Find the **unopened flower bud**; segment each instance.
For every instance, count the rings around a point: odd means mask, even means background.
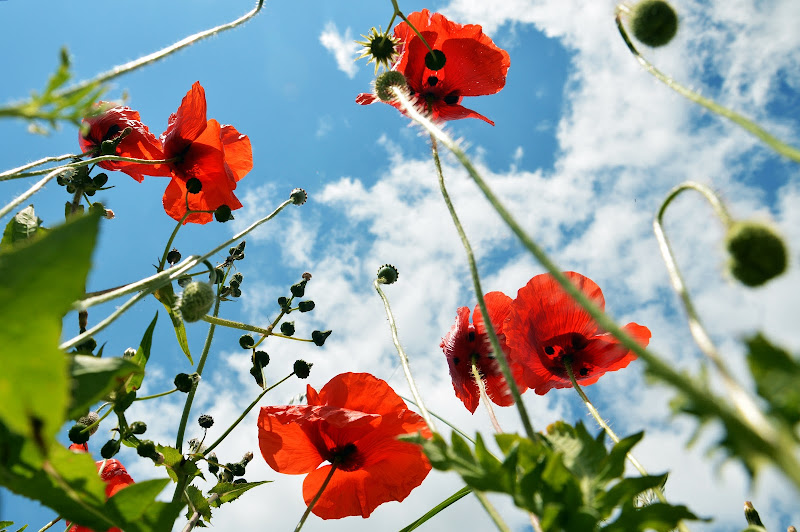
[[[294,322],[283,322],[280,327],[281,333],[286,336],[293,336],[295,332],[295,329]]]
[[[147,429],[147,424],[141,421],[137,421],[130,424],[129,427],[132,433],[136,435],[140,435],[145,433]]]
[[[254,378],[258,386],[260,386],[263,390],[264,386],[264,382],[263,375],[261,367],[257,366],[253,366],[250,370],[250,373]]]
[[[207,429],[212,427],[214,423],[213,417],[209,415],[205,414],[202,414],[198,419],[198,423],[202,428]]]
[[[238,272],[234,274],[231,280],[231,284],[235,283],[234,282],[238,285],[240,285],[243,281],[243,277],[242,273]]]
[[[79,418],[78,424],[88,427],[96,423],[99,419],[99,415],[93,411],[89,411],[86,415]],[[95,425],[89,430],[88,434],[92,435],[96,433],[100,425]]]
[[[217,464],[218,459],[216,454],[213,452],[207,455],[207,461],[208,469],[211,474],[216,475],[219,470],[219,466]]]
[[[252,348],[255,344],[254,338],[249,334],[244,334],[239,339],[239,344],[242,349],[248,349]]]
[[[214,213],[214,217],[218,222],[223,223],[235,219],[229,206],[225,205],[222,205],[216,209]]]
[[[254,456],[252,452],[248,451],[243,457],[242,459],[242,463],[247,464],[252,460]]]
[[[307,200],[307,194],[305,190],[301,188],[296,188],[291,191],[290,198],[295,205],[300,205],[304,204]]]
[[[764,526],[762,522],[758,513],[750,501],[745,501],[744,506],[744,512],[746,520],[749,525],[761,526],[762,527]]]
[[[375,86],[375,93],[381,101],[387,102],[392,100],[395,98],[395,94],[392,89],[396,87],[403,89],[407,88],[407,81],[404,75],[397,71],[387,71],[382,74],[376,79]]]
[[[142,457],[149,458],[154,458],[157,452],[155,446],[154,442],[150,440],[142,440],[137,447],[137,454]]]
[[[730,273],[737,279],[744,284],[751,287],[759,286],[783,273],[787,266],[787,251],[782,239],[775,231],[765,224],[753,221],[741,221],[731,224],[726,235],[726,246],[730,256],[728,265]]]
[[[314,301],[310,300],[306,300],[308,301],[302,301],[298,303],[298,310],[301,312],[308,312],[314,309],[315,305]]]
[[[190,178],[186,183],[186,188],[188,193],[195,194],[199,193],[202,189],[202,183],[199,179],[195,178]]]
[[[310,368],[314,365],[302,360],[295,360],[293,367],[294,373],[298,378],[302,379],[306,379],[310,373]]]
[[[214,289],[209,283],[194,281],[185,286],[183,291],[176,304],[175,308],[180,314],[184,321],[191,323],[198,321],[209,312],[214,303],[215,298]]]
[[[399,276],[399,272],[393,265],[389,264],[385,264],[380,267],[377,274],[379,284],[392,284],[396,282]]]
[[[291,286],[290,289],[291,292],[294,297],[303,297],[305,288],[307,281],[304,280]]]
[[[233,476],[242,476],[246,473],[246,469],[244,464],[240,463],[226,463],[226,468],[231,472]]]
[[[177,263],[181,260],[181,253],[175,248],[173,248],[167,255],[166,259],[169,264],[173,265]]]
[[[324,331],[325,332],[316,330],[312,332],[312,337],[313,343],[318,346],[322,346],[325,342],[328,336],[332,334],[332,330]]]
[[[108,179],[108,175],[105,173],[99,173],[92,178],[92,183],[94,187],[99,188],[103,187],[107,183]]]
[[[192,388],[195,383],[199,380],[199,376],[197,374],[189,375],[185,373],[181,373],[175,376],[174,383],[178,390],[184,393],[188,393]]]
[[[102,447],[100,453],[102,458],[106,459],[110,459],[119,452],[121,440],[112,440],[106,442]]]
[[[87,426],[79,423],[73,426],[69,431],[68,435],[70,440],[74,443],[81,444],[85,443],[90,439],[90,434],[88,430],[84,431]]]
[[[665,45],[670,42],[677,32],[679,23],[677,14],[672,6],[663,0],[643,0],[633,7],[630,17],[630,21],[633,34],[640,42],[652,47],[657,47]]]
[[[268,352],[259,350],[253,353],[252,360],[254,365],[262,368],[269,364],[270,358]]]
[[[277,301],[280,307],[283,308],[287,307],[288,303],[288,299],[286,297],[280,296]]]

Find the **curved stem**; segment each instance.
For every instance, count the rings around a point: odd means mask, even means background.
[[[710,336],[705,329],[694,306],[677,264],[676,260],[663,226],[663,219],[667,208],[675,198],[683,192],[689,190],[697,191],[708,201],[725,226],[732,224],[732,219],[724,205],[710,188],[696,182],[685,182],[672,189],[661,206],[653,222],[653,229],[674,290],[679,296],[686,312],[690,331],[698,347],[712,363],[721,376],[723,383],[737,410],[756,426],[760,426],[761,430],[772,431],[771,426],[749,394],[739,383],[725,365]]]
[[[452,220],[454,224],[466,253],[474,289],[493,351],[498,354],[496,358],[513,397],[528,438],[535,441],[534,430],[507,360],[501,347],[487,309],[473,251],[450,198],[445,185],[436,139],[433,134],[431,137],[432,153],[437,172],[440,190]],[[396,89],[396,93],[403,92]]]
[[[12,174],[8,171],[0,174],[0,181],[3,181],[45,174],[52,171],[62,171],[96,164],[100,162],[108,161],[117,162],[128,162],[140,164],[148,164],[152,165],[165,164],[176,161],[180,158],[176,157],[168,159],[141,159],[111,155],[103,155],[94,157],[89,159],[77,161],[56,167],[38,170],[30,172]],[[82,156],[87,154],[80,154]]]
[[[186,219],[190,213],[187,206],[187,211],[177,223],[176,227],[173,230],[168,240],[163,253],[157,269],[158,273],[159,272],[163,271],[171,246],[178,232],[183,225],[183,223]]]
[[[462,165],[498,214],[525,247],[544,267],[567,293],[596,321],[600,328],[610,333],[644,362],[650,375],[682,392],[689,401],[704,405],[707,413],[722,421],[729,431],[738,434],[747,444],[749,450],[775,464],[783,474],[793,482],[795,486],[800,487],[800,462],[797,458],[795,444],[791,436],[777,433],[773,427],[754,424],[752,420],[743,418],[709,390],[707,386],[678,371],[651,351],[643,347],[624,331],[569,280],[543,250],[522,228],[489,187],[458,144],[416,109],[402,90],[393,88],[398,101],[409,116],[448,148]]]
[[[619,31],[628,48],[643,68],[670,88],[690,100],[721,116],[725,117],[760,139],[778,153],[800,163],[800,149],[785,143],[772,135],[751,120],[736,112],[720,105],[713,100],[704,97],[679,84],[673,79],[657,69],[639,53],[627,33],[622,22],[620,13],[616,14],[615,21]]]
[[[496,433],[500,434],[504,433],[499,424],[487,393],[486,392],[485,385],[478,369],[474,362],[471,366],[472,375],[479,389],[481,399],[486,409],[493,427]]]
[[[86,156],[92,153],[91,151],[80,154],[66,154],[59,156],[46,157],[6,171],[0,173],[0,181],[5,180],[4,178],[10,176],[14,176],[27,170],[34,167],[54,162]],[[9,178],[13,179],[14,177]]]
[[[255,8],[246,14],[229,23],[224,24],[196,33],[160,50],[124,64],[115,67],[92,78],[73,85],[53,94],[57,97],[63,97],[82,90],[94,84],[102,83],[166,57],[198,41],[236,27],[253,17],[262,9],[265,0],[259,0]]]
[[[499,531],[504,532],[511,532],[511,530],[491,503],[482,491],[473,490],[473,493],[479,501]]]
[[[191,517],[187,523],[182,530],[182,532],[190,532],[197,524],[201,516],[199,510],[195,509]],[[211,504],[219,498],[219,494],[215,493],[208,498],[207,503]]]
[[[221,436],[201,453],[205,456],[206,455],[219,445],[224,439],[246,416],[257,404],[266,393],[272,390],[296,374],[293,372],[270,387],[269,387],[262,391],[259,395],[243,412]]]
[[[406,17],[400,10],[398,5],[397,0],[391,0],[395,11],[394,15],[398,16],[399,16],[420,39],[431,54],[433,50],[426,40],[414,26]],[[390,30],[387,28],[387,32]],[[394,19],[393,15],[392,22]]]
[[[152,399],[169,395],[178,391],[178,389],[176,388],[171,390],[157,394],[152,395],[148,396],[138,397],[133,400],[135,401],[139,401],[148,400]]]
[[[313,508],[316,504],[330,481],[337,468],[337,463],[334,461],[328,474],[316,495],[310,502],[307,508],[296,527],[294,532],[299,532],[302,528],[306,520],[310,514]]]
[[[393,314],[388,299],[382,290],[377,278],[373,283],[374,287],[382,299],[389,323],[393,342],[397,352],[407,381],[411,392],[423,418],[431,432],[436,432],[434,423],[423,401],[411,372],[407,356],[400,342]]]

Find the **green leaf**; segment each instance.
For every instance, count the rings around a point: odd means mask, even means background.
[[[7,532],[8,528],[7,527],[13,526],[14,522],[12,521],[0,521],[0,532]],[[20,528],[15,532],[23,532],[26,528],[27,530],[28,525],[26,524]]]
[[[128,532],[152,532],[170,529],[180,514],[185,504],[181,502],[165,503],[155,499],[170,482],[170,479],[152,479],[130,485],[121,490],[107,501],[105,507],[106,514],[119,523],[121,528]]]
[[[261,481],[257,482],[251,482],[234,484],[225,482],[220,482],[207,492],[210,494],[218,494],[219,496],[215,501],[211,502],[211,506],[218,507],[222,504],[233,501],[249,490],[255,487],[273,481]]]
[[[69,399],[68,358],[58,347],[61,334],[61,322],[71,303],[82,296],[98,231],[99,216],[81,216],[51,230],[42,237],[0,253],[0,324],[0,344],[9,356],[3,357],[3,369],[0,375],[0,422],[5,423],[8,429],[40,443],[42,453],[52,443],[65,418]]]
[[[624,505],[620,515],[614,522],[602,528],[602,532],[626,532],[650,530],[655,530],[659,532],[669,532],[676,528],[680,520],[697,520],[698,518],[684,506],[676,506],[660,503],[655,503],[638,508],[631,503]]]
[[[211,509],[207,500],[200,490],[194,486],[190,485],[185,489],[189,499],[189,506],[187,516],[187,520],[191,518],[193,511],[197,511],[205,521],[211,521]]]
[[[173,325],[178,343],[192,366],[193,362],[190,352],[185,327],[183,321],[174,310],[174,306],[177,300],[171,283],[160,288],[154,292],[154,296],[164,305],[169,315]]]
[[[130,361],[140,366],[141,371],[131,376],[126,385],[126,390],[128,392],[139,389],[143,381],[145,373],[145,367],[149,359],[154,330],[158,317],[157,312],[144,334],[136,353]]]
[[[36,216],[33,205],[30,205],[15,215],[13,219],[7,224],[0,241],[0,251],[10,249],[15,243],[25,241],[31,238],[38,233],[43,233],[47,230],[41,226],[42,220]]]
[[[109,358],[101,358],[85,355],[73,355],[70,371],[72,379],[72,398],[68,414],[68,419],[76,419],[85,414],[90,407],[113,390],[117,389],[133,376],[143,374],[143,369],[138,365],[121,357]]]
[[[800,388],[798,384],[800,380],[800,362],[784,350],[770,343],[763,335],[759,333],[745,340],[748,347],[747,361],[756,384],[756,392],[769,403],[769,413],[793,426],[800,420]]]
[[[464,487],[457,492],[446,499],[427,512],[421,517],[409,525],[403,528],[400,532],[410,532],[414,530],[448,507],[472,492],[471,487]]]
[[[190,479],[199,476],[204,478],[202,473],[199,469],[194,461],[185,459],[184,455],[174,447],[157,445],[157,450],[164,455],[165,459],[162,465],[166,467],[168,474],[173,481],[177,482],[179,476],[184,476]]]

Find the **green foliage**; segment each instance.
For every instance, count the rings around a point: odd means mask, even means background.
[[[210,522],[211,518],[211,507],[199,488],[189,485],[185,490],[189,500],[189,507],[186,516],[187,520],[192,518],[194,511],[197,511],[203,520]]]
[[[132,378],[143,375],[143,369],[132,362],[119,357],[115,358],[101,358],[84,355],[73,355],[70,367],[71,385],[72,394],[69,409],[67,415],[68,419],[76,419],[85,414],[91,406]]]
[[[33,205],[30,205],[15,215],[9,223],[7,224],[0,241],[0,251],[4,251],[10,249],[15,243],[25,241],[37,234],[43,234],[47,229],[42,226],[42,220],[36,216]]]
[[[109,499],[105,507],[106,514],[116,522],[125,524],[122,528],[127,532],[155,532],[163,530],[169,530],[182,511],[185,503],[179,502],[168,503],[156,501],[156,497],[169,483],[169,479],[153,479],[129,485]]]
[[[162,465],[166,467],[169,476],[174,482],[178,482],[179,477],[186,477],[190,479],[197,476],[204,478],[202,473],[199,469],[194,461],[185,459],[182,453],[173,447],[167,446],[157,445],[156,448],[160,453],[164,455],[164,461]]]
[[[218,494],[218,498],[211,502],[211,506],[218,507],[222,504],[230,502],[238,498],[247,491],[257,486],[267,483],[272,481],[260,481],[256,482],[236,483],[220,482],[209,491],[209,494]]]
[[[11,432],[25,436],[39,444],[41,453],[45,454],[63,423],[69,402],[69,382],[68,369],[70,358],[58,347],[61,334],[61,322],[71,303],[82,296],[98,229],[99,216],[80,216],[47,232],[42,237],[0,252],[0,324],[0,344],[7,355],[3,357],[3,370],[0,375],[0,420]]]
[[[183,321],[180,316],[176,313],[174,309],[177,299],[171,283],[160,288],[154,292],[154,296],[164,305],[169,315],[173,325],[178,343],[192,366],[193,362],[190,352],[185,327]]]
[[[455,470],[467,485],[477,490],[505,493],[511,496],[518,507],[538,515],[543,530],[602,531],[672,530],[682,519],[698,519],[685,507],[659,503],[637,507],[636,500],[665,481],[665,476],[623,478],[626,454],[642,437],[641,433],[626,438],[608,450],[605,445],[603,431],[594,439],[580,422],[574,427],[559,421],[548,428],[548,433],[533,441],[515,434],[500,434],[495,437],[503,455],[502,460],[495,457],[487,449],[480,435],[476,437],[474,450],[456,433],[452,433],[452,443],[449,447],[443,438],[436,433],[431,441],[415,436],[407,439],[421,444],[433,467],[442,470]]]
[[[755,381],[757,393],[768,402],[768,413],[792,427],[800,421],[800,388],[798,384],[800,380],[800,362],[784,350],[770,343],[763,335],[759,333],[745,340],[748,348],[747,359],[751,373]]]
[[[157,312],[145,332],[135,355],[131,358],[131,362],[137,364],[141,369],[141,371],[131,376],[126,385],[126,391],[139,390],[144,378],[144,370],[149,358],[154,330],[158,317]]]
[[[72,78],[69,55],[66,48],[62,48],[60,55],[60,64],[55,73],[51,75],[42,94],[32,91],[30,99],[6,106],[0,107],[0,117],[15,117],[27,120],[31,123],[30,131],[38,133],[49,133],[47,127],[42,126],[42,122],[48,123],[50,128],[55,129],[60,121],[65,121],[80,126],[82,118],[98,111],[94,104],[106,92],[107,87],[96,82],[85,84],[73,90],[63,90],[68,81]]]
[[[0,532],[7,532],[9,527],[13,525],[13,521],[0,521]],[[16,530],[16,532],[23,532],[26,528],[27,530],[28,525],[27,524]]]
[[[465,487],[460,490],[437,505],[421,517],[406,527],[402,528],[400,532],[410,532],[416,529],[436,515],[459,500],[472,492],[472,488]]]

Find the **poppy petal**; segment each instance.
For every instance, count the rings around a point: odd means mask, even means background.
[[[394,414],[398,411],[408,409],[407,405],[392,389],[386,382],[366,373],[344,373],[332,378],[318,393],[317,404],[332,406],[373,414]]]
[[[206,102],[204,88],[196,81],[184,97],[177,111],[170,117],[167,129],[162,135],[165,153],[168,158],[175,157],[185,150],[203,131],[206,127]]]
[[[224,161],[233,177],[234,181],[238,181],[244,177],[253,167],[252,149],[250,141],[248,137],[239,133],[232,125],[223,125],[220,130],[220,139],[223,145],[224,157]]]
[[[451,329],[442,340],[440,346],[443,350],[447,361],[455,394],[470,412],[474,413],[478,406],[480,398],[479,388],[473,377],[471,369],[472,363],[472,346],[476,344],[476,339],[469,341],[470,328],[469,323],[469,307],[460,307],[457,311],[457,315],[455,323]],[[474,337],[476,331],[472,330]]]

